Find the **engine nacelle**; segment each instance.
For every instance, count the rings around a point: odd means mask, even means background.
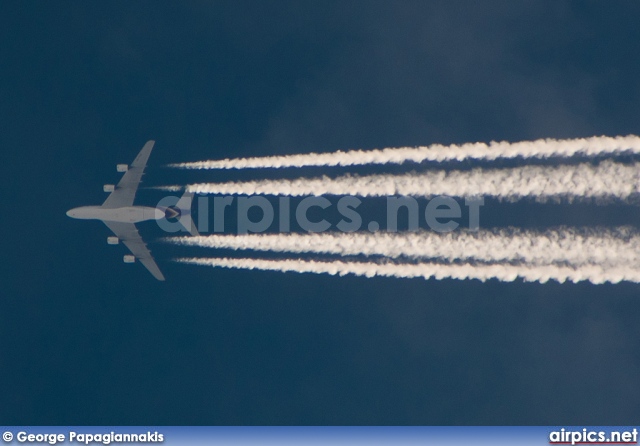
[[[109,184],[105,184],[103,187],[103,191],[106,192],[113,192],[115,189],[115,185]]]
[[[117,164],[116,169],[117,167],[117,172],[127,172],[128,168],[128,165],[126,164]]]
[[[131,255],[124,255],[123,259],[124,263],[134,263],[135,261],[135,256]]]
[[[110,245],[115,245],[119,243],[119,238],[114,236],[111,236],[107,238],[107,243]]]

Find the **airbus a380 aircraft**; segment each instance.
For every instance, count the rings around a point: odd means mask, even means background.
[[[186,192],[174,207],[157,207],[133,206],[135,195],[155,141],[148,141],[130,166],[121,164],[117,165],[118,172],[126,172],[117,186],[105,185],[104,190],[111,193],[101,206],[87,206],[74,208],[67,212],[67,216],[78,219],[94,219],[101,220],[116,236],[107,238],[108,244],[116,244],[121,240],[133,255],[124,255],[124,263],[134,263],[136,258],[147,268],[156,279],[164,281],[165,279],[137,230],[135,223],[148,220],[159,220],[165,218],[178,218],[178,222],[189,232],[194,236],[199,235],[190,215],[190,211],[193,194]]]

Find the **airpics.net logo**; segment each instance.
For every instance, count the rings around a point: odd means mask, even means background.
[[[590,430],[586,428],[579,430],[568,430],[564,428],[557,431],[552,431],[549,435],[549,444],[559,445],[564,444],[576,445],[585,444],[619,444],[628,444],[630,445],[638,443],[638,432],[636,428],[625,431],[612,431]]]
[[[200,233],[212,232],[217,233],[234,232],[238,234],[261,233],[274,229],[281,233],[292,232],[292,222],[304,232],[319,233],[330,231],[347,232],[360,231],[364,228],[372,234],[381,230],[392,233],[403,231],[416,231],[425,225],[433,232],[447,233],[463,227],[476,232],[480,227],[480,211],[485,199],[481,197],[469,197],[459,200],[446,196],[436,196],[426,202],[407,196],[386,196],[386,212],[381,217],[365,220],[359,209],[363,202],[356,196],[343,196],[334,203],[329,198],[322,196],[311,196],[292,202],[291,197],[281,197],[272,201],[263,196],[216,196],[211,199],[207,196],[200,196],[197,200],[197,223],[193,222]],[[184,227],[185,223],[190,224],[190,220],[182,220],[178,217],[156,220],[160,228],[168,234],[192,229]],[[157,208],[173,208],[180,198],[168,195],[158,202]],[[212,222],[210,209],[213,216]]]

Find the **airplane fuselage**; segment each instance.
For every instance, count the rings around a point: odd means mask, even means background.
[[[85,206],[72,209],[67,212],[68,217],[79,219],[93,219],[105,221],[128,223],[135,223],[148,220],[159,220],[165,218],[165,212],[163,209],[141,206],[132,206],[116,208],[104,208],[101,206]]]

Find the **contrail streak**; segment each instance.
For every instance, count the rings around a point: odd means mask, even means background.
[[[628,267],[609,268],[598,265],[587,265],[575,268],[564,266],[493,265],[476,265],[466,264],[460,265],[429,263],[407,264],[363,262],[325,261],[294,259],[274,260],[239,258],[178,258],[176,262],[226,268],[252,269],[287,272],[327,274],[344,276],[348,274],[369,277],[381,276],[403,278],[467,279],[513,281],[520,277],[525,281],[545,283],[550,280],[555,280],[561,283],[568,281],[572,282],[589,281],[595,284],[599,284],[607,282],[616,283],[623,281],[640,282],[640,273],[637,269]]]
[[[390,258],[406,257],[418,259],[433,259],[441,261],[522,262],[532,265],[543,265],[566,263],[575,266],[594,264],[605,266],[634,265],[640,268],[640,236],[627,236],[624,227],[616,231],[606,231],[590,235],[569,228],[542,233],[515,230],[439,233],[432,232],[410,233],[349,233],[214,235],[195,237],[171,237],[164,240],[178,245],[225,249],[301,253],[309,253],[343,255],[378,255]]]
[[[553,157],[569,157],[577,155],[587,156],[608,155],[624,153],[640,153],[640,137],[633,135],[612,137],[596,137],[560,140],[552,139],[543,139],[511,143],[507,142],[473,143],[446,146],[438,144],[430,146],[341,151],[330,153],[315,153],[205,161],[171,164],[171,167],[187,169],[223,169],[268,168],[319,166],[348,166],[372,164],[400,164],[406,162],[414,162],[418,163],[426,161],[439,162],[454,160],[459,161],[470,159],[477,160],[488,160],[518,158],[529,159],[533,158],[542,159]]]
[[[576,165],[546,166],[524,166],[502,169],[475,169],[468,171],[455,170],[451,171],[440,170],[396,175],[342,176],[335,178],[324,177],[236,182],[191,184],[185,188],[190,192],[204,194],[250,195],[257,194],[294,196],[321,195],[386,196],[396,195],[429,197],[438,195],[459,196],[490,196],[506,199],[516,199],[526,197],[537,197],[542,199],[551,197],[616,198],[625,199],[640,191],[640,163],[622,164],[608,160],[596,165],[585,163]],[[158,189],[169,190],[179,190],[181,186],[165,186]]]

